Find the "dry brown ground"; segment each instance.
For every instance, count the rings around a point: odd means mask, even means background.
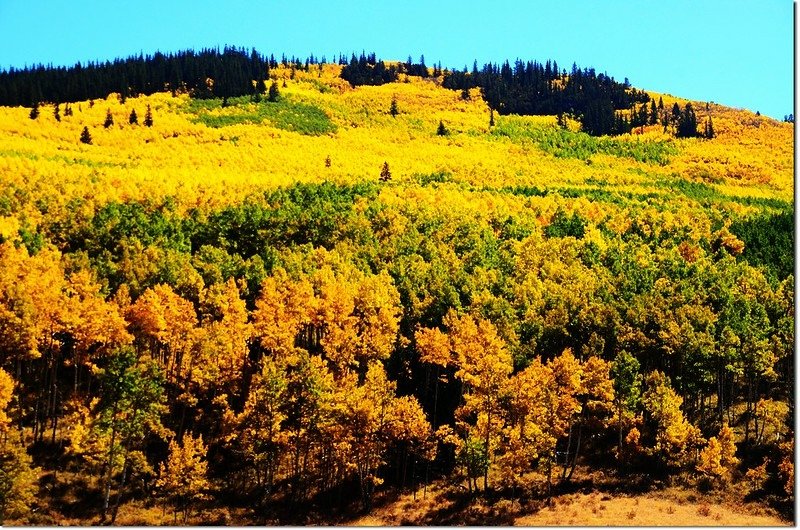
[[[422,491],[418,491],[415,499],[412,493],[402,495],[394,500],[374,509],[373,513],[344,523],[351,526],[438,525],[459,525],[572,526],[792,526],[791,522],[784,520],[773,510],[756,503],[731,504],[691,491],[675,488],[643,494],[625,495],[610,495],[597,492],[565,494],[554,498],[550,506],[542,502],[513,503],[506,499],[493,502],[478,498],[467,504],[450,494],[449,490],[433,486],[424,496]]]

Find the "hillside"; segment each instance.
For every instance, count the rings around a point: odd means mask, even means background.
[[[340,77],[342,65],[320,64],[301,69],[279,64],[268,72],[280,94],[201,99],[179,92],[89,100],[32,108],[0,106],[0,432],[9,486],[0,493],[0,520],[17,524],[87,524],[110,520],[119,524],[250,523],[358,522],[362,510],[377,509],[361,523],[401,524],[380,499],[409,496],[424,481],[457,496],[464,514],[518,498],[527,507],[494,524],[551,525],[540,509],[551,495],[574,524],[607,524],[583,515],[599,493],[571,487],[599,471],[598,492],[613,481],[618,514],[639,511],[677,510],[664,519],[630,519],[633,524],[703,524],[710,517],[657,492],[666,488],[719,495],[711,511],[722,524],[772,524],[793,517],[794,209],[793,125],[725,106],[647,92],[666,109],[693,104],[700,126],[713,118],[714,138],[676,138],[673,123],[636,126],[629,135],[589,136],[573,116],[522,116],[491,111],[478,88],[455,90],[442,87],[443,77],[400,74],[394,83],[355,87]],[[747,519],[730,518],[726,506],[738,496]]]

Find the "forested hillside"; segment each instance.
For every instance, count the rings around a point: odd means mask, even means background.
[[[66,68],[37,67],[0,73],[0,321],[0,521],[9,524],[336,524],[368,511],[390,492],[415,492],[435,483],[459,498],[518,505],[549,500],[588,480],[630,492],[669,485],[728,495],[793,518],[794,452],[793,125],[717,104],[652,93],[587,69],[530,61],[452,70],[419,62],[384,62],[371,55],[282,60],[232,49],[149,56]]]

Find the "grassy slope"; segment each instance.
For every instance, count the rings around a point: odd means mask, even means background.
[[[535,527],[542,526],[790,526],[791,522],[781,518],[775,511],[754,503],[745,503],[719,497],[707,497],[694,491],[672,488],[644,493],[621,494],[617,493],[607,494],[591,490],[555,496],[550,506],[541,501],[485,500],[481,498],[470,500],[453,492],[453,488],[434,484],[425,491],[421,489],[386,500],[369,514],[344,521],[347,526],[448,525],[457,524],[506,526],[510,525]]]

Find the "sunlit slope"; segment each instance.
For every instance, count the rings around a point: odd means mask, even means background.
[[[41,105],[38,119],[29,119],[29,108],[0,108],[0,231],[16,231],[18,222],[34,228],[43,216],[90,215],[97,206],[110,201],[161,202],[165,196],[172,197],[179,209],[210,208],[240,201],[252,191],[300,182],[329,180],[334,182],[377,181],[384,161],[389,164],[393,181],[382,193],[417,200],[415,189],[427,184],[458,190],[458,203],[468,194],[512,190],[496,200],[527,206],[549,193],[548,202],[581,195],[608,208],[631,201],[669,204],[676,212],[700,202],[742,213],[751,208],[774,207],[793,200],[792,125],[714,104],[694,102],[700,125],[711,115],[717,136],[714,140],[672,138],[657,124],[618,138],[592,138],[577,132],[577,122],[567,131],[557,128],[555,117],[494,116],[496,126],[489,128],[489,109],[475,89],[465,101],[459,92],[441,88],[435,79],[403,78],[398,83],[353,89],[338,77],[339,66],[328,65],[306,71],[273,70],[282,86],[280,102],[253,102],[248,98],[233,98],[224,109],[219,100],[193,101],[187,96],[165,93],[121,101],[114,93],[105,100],[72,104],[73,114],[56,121],[52,105]],[[151,105],[155,125],[150,128],[141,125],[147,106]],[[84,125],[91,131],[92,146],[78,141]],[[684,101],[663,95],[664,107]],[[140,125],[128,124],[131,110],[136,110]],[[103,123],[109,109],[115,124],[105,129]],[[390,116],[391,99],[396,98],[399,115]],[[436,135],[440,119],[450,134]]]

